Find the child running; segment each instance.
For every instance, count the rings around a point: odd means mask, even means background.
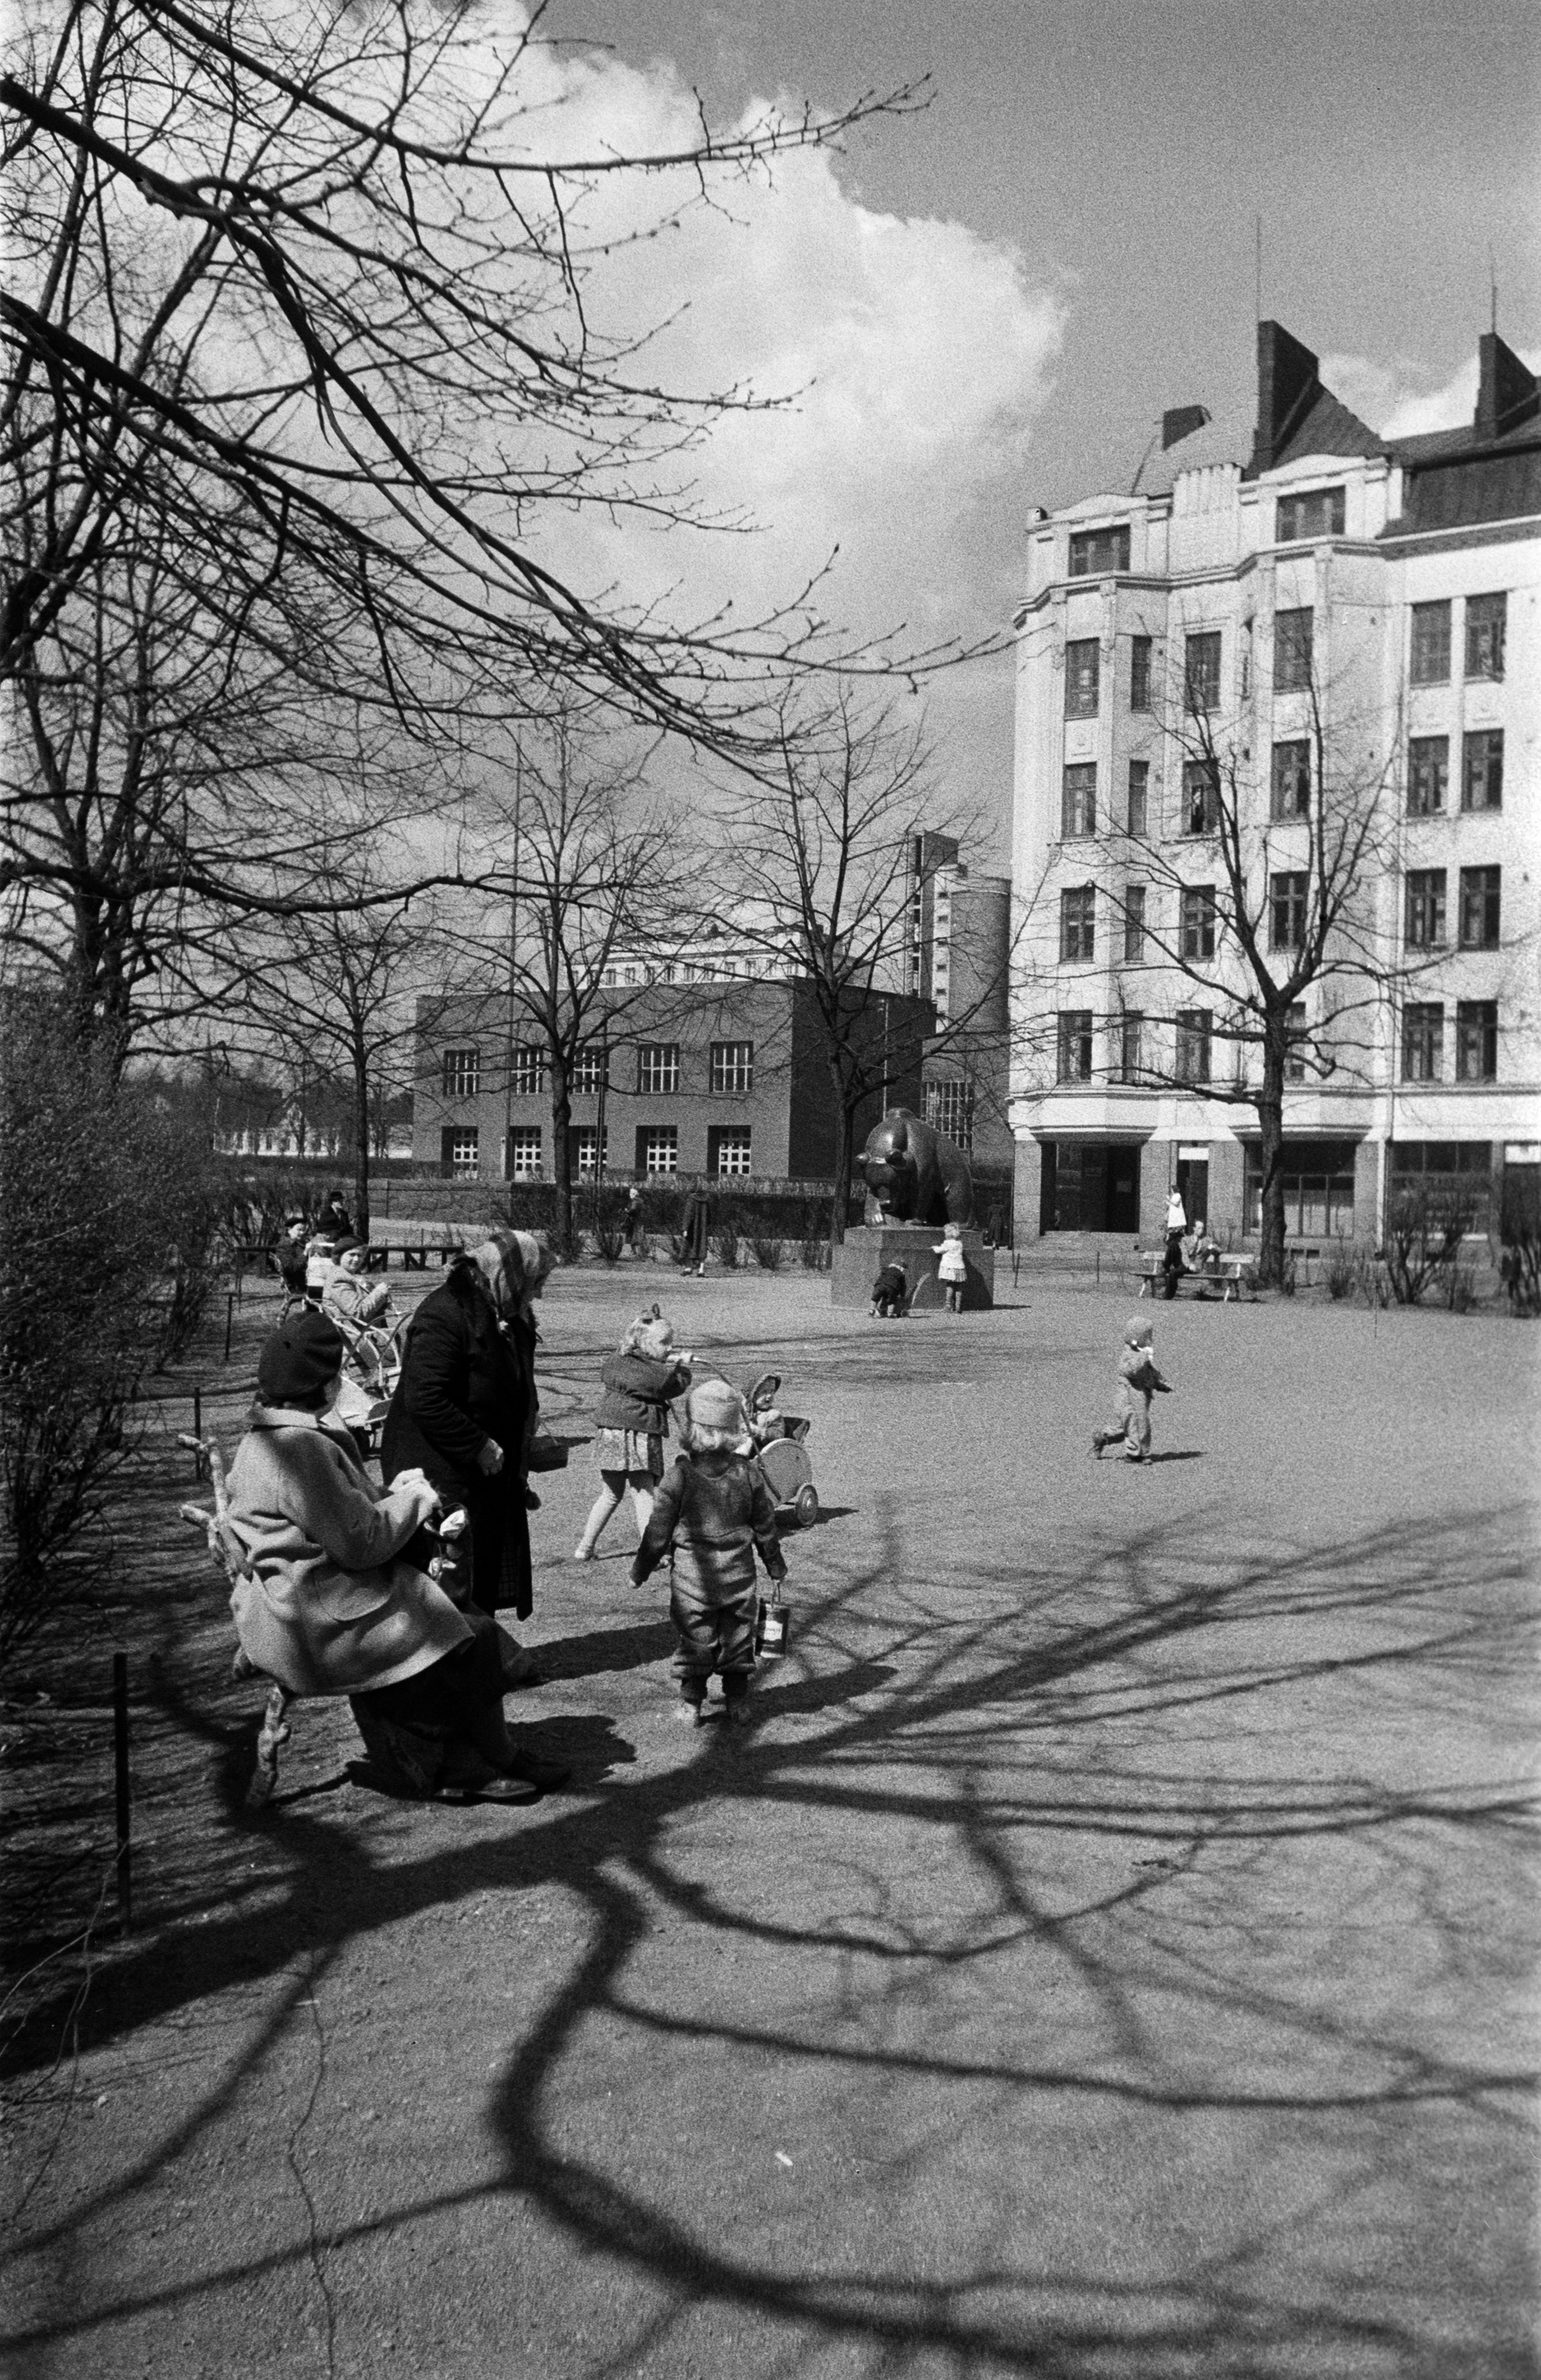
[[[599,1409],[596,1451],[601,1483],[573,1558],[583,1562],[595,1559],[597,1541],[629,1486],[640,1540],[649,1524],[656,1485],[663,1470],[662,1442],[669,1431],[668,1401],[684,1393],[691,1378],[690,1354],[674,1354],[673,1325],[654,1307],[636,1317],[625,1330],[617,1353],[606,1358],[601,1369],[604,1395]]]
[[[661,1484],[632,1570],[632,1584],[640,1585],[666,1555],[672,1556],[671,1616],[679,1638],[673,1669],[679,1684],[678,1718],[694,1725],[703,1720],[708,1682],[714,1670],[722,1674],[725,1718],[740,1725],[748,1718],[746,1700],[755,1669],[756,1548],[770,1577],[778,1584],[786,1577],[770,1493],[758,1463],[741,1451],[749,1425],[743,1400],[725,1379],[710,1378],[692,1385],[686,1396],[681,1454]]]
[[[1113,1420],[1108,1428],[1093,1432],[1092,1455],[1099,1460],[1104,1448],[1123,1442],[1127,1461],[1147,1463],[1150,1459],[1151,1427],[1149,1415],[1152,1391],[1170,1392],[1171,1385],[1156,1366],[1153,1351],[1154,1324],[1135,1316],[1127,1322],[1119,1366],[1119,1379]]]

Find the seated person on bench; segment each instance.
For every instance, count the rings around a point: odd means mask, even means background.
[[[322,1293],[322,1309],[352,1326],[389,1330],[394,1318],[390,1312],[391,1301],[388,1284],[370,1281],[366,1272],[368,1251],[362,1243],[353,1241],[341,1244]]]
[[[332,1320],[306,1307],[280,1325],[265,1344],[259,1363],[257,1403],[229,1474],[230,1523],[249,1565],[231,1599],[241,1645],[252,1666],[294,1695],[348,1695],[370,1750],[383,1744],[410,1788],[445,1799],[525,1802],[566,1773],[516,1753],[504,1723],[498,1633],[486,1614],[458,1609],[418,1562],[426,1559],[419,1529],[440,1509],[439,1496],[419,1470],[405,1472],[385,1490],[369,1480],[347,1430],[332,1413],[341,1382],[345,1343]]]

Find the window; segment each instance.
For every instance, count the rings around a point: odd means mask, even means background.
[[[1132,640],[1130,708],[1135,710],[1149,710],[1152,706],[1152,671],[1153,639],[1149,635],[1135,635]]]
[[[709,1132],[709,1170],[719,1176],[748,1176],[751,1172],[751,1132],[748,1126],[712,1127]]]
[[[1095,891],[1088,886],[1063,892],[1061,903],[1061,961],[1091,960],[1095,954]]]
[[[1078,763],[1066,766],[1063,774],[1062,833],[1066,839],[1090,836],[1095,831],[1096,788],[1096,763]]]
[[[924,1087],[924,1111],[926,1123],[967,1153],[972,1148],[975,1092],[971,1082],[964,1081],[928,1081]]]
[[[1414,686],[1448,683],[1450,674],[1450,603],[1447,601],[1413,605],[1410,680]]]
[[[638,1047],[637,1090],[640,1095],[678,1092],[680,1048],[677,1043],[664,1044],[643,1044]]]
[[[1144,838],[1147,832],[1149,762],[1143,759],[1130,760],[1128,774],[1127,831],[1132,837]]]
[[[1123,906],[1123,958],[1126,963],[1137,963],[1143,961],[1145,941],[1147,887],[1141,883],[1126,886]]]
[[[1459,942],[1462,949],[1495,949],[1499,946],[1501,873],[1499,866],[1463,868],[1460,871]]]
[[[1183,832],[1189,835],[1211,834],[1218,831],[1219,820],[1219,773],[1218,761],[1208,758],[1183,762]]]
[[[1504,674],[1507,595],[1499,593],[1468,597],[1465,607],[1465,655],[1464,674],[1467,679],[1502,680]]]
[[[446,1049],[443,1061],[443,1093],[445,1098],[475,1098],[480,1095],[480,1062],[479,1050],[473,1048]]]
[[[1449,783],[1450,742],[1448,735],[1410,738],[1408,749],[1408,790],[1407,808],[1409,815],[1433,815],[1444,811]]]
[[[1274,744],[1271,756],[1270,817],[1276,821],[1309,815],[1311,801],[1311,747],[1307,738]]]
[[[1296,691],[1307,689],[1311,686],[1314,635],[1314,612],[1308,608],[1281,611],[1275,613],[1273,681],[1276,691]]]
[[[1459,1002],[1456,1013],[1456,1078],[1464,1081],[1491,1081],[1497,1078],[1498,1007],[1495,1002]]]
[[[1214,957],[1216,943],[1216,899],[1213,886],[1184,887],[1181,896],[1181,954],[1185,959],[1208,959]]]
[[[1281,543],[1306,540],[1344,534],[1346,488],[1339,486],[1280,496],[1276,505],[1276,542]]]
[[[522,1097],[539,1095],[544,1088],[546,1077],[546,1052],[543,1046],[524,1043],[516,1045],[513,1055],[512,1091],[514,1096]]]
[[[514,1126],[509,1134],[508,1179],[535,1179],[540,1174],[541,1163],[541,1127],[538,1126]]]
[[[454,1126],[443,1129],[442,1135],[442,1169],[444,1173],[461,1178],[476,1178],[479,1172],[479,1133],[476,1127]]]
[[[1462,809],[1466,812],[1502,809],[1503,732],[1499,730],[1466,734],[1462,740]]]
[[[1206,715],[1219,706],[1221,655],[1221,633],[1215,631],[1189,635],[1185,640],[1184,686],[1186,708],[1196,715]]]
[[[752,1040],[716,1041],[710,1045],[710,1087],[713,1093],[748,1093],[753,1087],[754,1046]]]
[[[1300,950],[1304,944],[1309,876],[1304,871],[1273,873],[1270,879],[1270,948],[1277,951]]]
[[[678,1131],[675,1125],[640,1125],[636,1134],[636,1172],[645,1174],[674,1174],[678,1169]]]
[[[1211,1076],[1212,1013],[1205,1009],[1186,1009],[1176,1012],[1176,1077],[1179,1082],[1196,1084],[1209,1083]]]
[[[1057,1077],[1061,1082],[1090,1080],[1092,1073],[1092,1012],[1087,1009],[1059,1013]]]
[[[1099,644],[1097,638],[1068,640],[1065,647],[1065,714],[1068,719],[1097,717],[1099,702]]]
[[[1401,1041],[1401,1078],[1407,1081],[1438,1081],[1442,1071],[1443,1003],[1411,1003],[1403,1010]]]
[[[1119,1022],[1119,1080],[1125,1085],[1138,1084],[1142,1074],[1144,1014],[1138,1012],[1128,1011],[1123,1013]]]
[[[1130,529],[1127,524],[1073,533],[1069,540],[1069,575],[1097,577],[1127,572],[1130,566]]]
[[[1305,1003],[1295,1002],[1291,1004],[1288,1014],[1289,1038],[1284,1060],[1284,1078],[1287,1083],[1304,1083],[1307,1077],[1307,1030]]]
[[[1355,1143],[1284,1140],[1280,1153],[1286,1232],[1292,1236],[1316,1240],[1351,1235],[1353,1231]],[[1244,1227],[1250,1233],[1260,1231],[1263,1167],[1260,1146],[1255,1142],[1246,1144],[1244,1161]]]
[[[1458,1221],[1467,1230],[1485,1231],[1491,1225],[1493,1202],[1492,1145],[1486,1142],[1453,1143],[1401,1142],[1389,1146],[1392,1205],[1415,1200],[1437,1218]]]
[[[574,1095],[597,1095],[603,1082],[608,1082],[608,1049],[603,1045],[587,1045],[576,1052],[574,1060],[569,1088]]]
[[[597,1171],[608,1169],[608,1129],[604,1135],[602,1159],[598,1126],[581,1125],[573,1128],[572,1140],[574,1170],[578,1178],[594,1179]]]
[[[1446,870],[1410,870],[1406,879],[1405,911],[1405,939],[1408,948],[1425,949],[1441,946],[1446,940]]]

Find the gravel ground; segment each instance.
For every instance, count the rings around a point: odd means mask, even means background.
[[[790,1540],[792,1650],[759,1680],[753,1729],[683,1730],[672,1719],[663,1588],[628,1589],[625,1513],[591,1568],[566,1560],[594,1482],[588,1454],[543,1484],[533,1627],[550,1682],[508,1705],[534,1742],[574,1761],[575,1788],[526,1812],[411,1806],[349,1783],[346,1709],[303,1708],[280,1807],[259,1824],[229,1815],[227,1785],[250,1748],[252,1694],[225,1689],[217,1597],[176,1528],[170,1453],[148,1472],[141,1529],[159,1598],[144,1612],[151,1704],[140,1714],[140,1930],[104,1958],[83,2006],[79,2058],[55,2059],[73,1970],[23,2033],[6,2129],[15,2243],[6,2296],[10,2369],[20,2375],[323,2374],[438,2380],[1043,2374],[1057,2380],[1495,2380],[1535,2372],[1535,1925],[1526,1830],[1534,1735],[1534,1330],[1496,1319],[1282,1304],[1158,1308],[1159,1357],[1178,1392],[1158,1402],[1151,1467],[1087,1459],[1112,1383],[1126,1297],[1033,1285],[991,1315],[882,1324],[831,1309],[809,1275],[661,1282],[687,1342],[735,1376],[775,1363],[810,1434],[822,1520]],[[552,1421],[575,1430],[632,1298],[627,1277],[562,1274],[546,1301],[544,1377]],[[249,1305],[236,1357],[249,1371],[260,1317]]]

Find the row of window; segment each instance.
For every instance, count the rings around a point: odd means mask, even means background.
[[[1346,486],[1341,485],[1280,495],[1275,504],[1275,542],[1282,544],[1343,535],[1346,514]],[[1131,534],[1129,524],[1118,524],[1070,534],[1068,576],[1096,577],[1126,574],[1130,571]]]
[[[679,1169],[679,1138],[676,1125],[653,1124],[636,1128],[635,1170],[639,1174],[675,1174]],[[748,1126],[713,1128],[708,1135],[708,1171],[722,1176],[747,1176],[751,1172],[752,1134]],[[475,1126],[446,1127],[441,1136],[443,1170],[461,1178],[475,1178],[480,1171],[479,1132]],[[536,1179],[542,1175],[542,1129],[539,1126],[513,1126],[508,1135],[508,1175],[514,1180]],[[597,1126],[582,1125],[572,1128],[573,1170],[581,1178],[590,1178],[610,1165],[610,1134],[605,1130],[602,1146]]]
[[[1505,735],[1501,729],[1465,733],[1461,743],[1460,809],[1468,814],[1502,810]],[[1274,743],[1269,757],[1269,815],[1274,821],[1285,821],[1309,814],[1313,794],[1312,747],[1308,737]],[[1450,738],[1446,735],[1409,739],[1405,808],[1410,816],[1437,816],[1446,809],[1450,786]],[[1219,764],[1210,757],[1183,761],[1179,833],[1204,836],[1218,832],[1222,807]],[[1098,832],[1098,762],[1066,763],[1062,774],[1061,834],[1063,840],[1086,839]],[[1123,820],[1108,820],[1112,829],[1144,840],[1150,832],[1150,762],[1144,758],[1128,761]]]
[[[1485,866],[1459,870],[1456,916],[1458,949],[1496,950],[1501,941],[1501,867]],[[1412,949],[1436,949],[1447,944],[1447,869],[1409,870],[1405,883],[1405,942]],[[1307,870],[1272,871],[1268,880],[1268,944],[1275,951],[1297,951],[1304,945],[1311,887]],[[1214,885],[1183,887],[1179,895],[1178,950],[1184,960],[1206,960],[1215,956],[1219,912]],[[1061,892],[1060,962],[1090,963],[1097,958],[1096,886],[1083,885]],[[1145,961],[1148,920],[1147,886],[1130,883],[1114,900],[1122,920],[1122,960],[1133,965]]]
[[[1458,1002],[1455,1011],[1454,1078],[1458,1081],[1490,1081],[1498,1078],[1498,1003],[1494,1002]],[[1401,1059],[1401,1079],[1411,1082],[1438,1082],[1444,1078],[1445,1003],[1437,1002],[1409,1003],[1402,1012]]]
[[[1464,606],[1464,677],[1469,681],[1501,681],[1506,670],[1507,597],[1503,592],[1467,598]],[[1452,658],[1452,604],[1445,601],[1412,606],[1409,675],[1412,685],[1423,686],[1450,682]],[[1314,658],[1314,607],[1279,609],[1274,614],[1273,687],[1279,694],[1307,690],[1311,685]],[[1187,634],[1184,640],[1184,707],[1195,715],[1207,715],[1220,706],[1223,632],[1208,630]],[[1101,705],[1101,639],[1093,638],[1067,639],[1064,649],[1064,708],[1068,719],[1095,719]],[[1152,710],[1154,638],[1136,634],[1130,640],[1129,708],[1136,712]],[[1249,669],[1244,661],[1243,697],[1250,691]]]
[[[711,1042],[708,1054],[709,1087],[713,1093],[747,1093],[753,1089],[754,1043],[746,1040]],[[637,1047],[637,1095],[677,1094],[681,1087],[681,1047],[680,1043],[643,1043]],[[484,1069],[479,1049],[455,1048],[443,1052],[442,1074],[443,1097],[461,1099],[480,1097]],[[510,1091],[516,1098],[544,1093],[548,1080],[548,1056],[542,1046],[522,1043],[514,1049]],[[575,1096],[596,1095],[601,1087],[618,1087],[607,1071],[607,1061],[619,1053],[592,1044],[577,1053],[569,1075],[569,1092]]]
[[[1496,1001],[1458,1002],[1454,1014],[1454,1079],[1460,1083],[1497,1080],[1499,1019]],[[1401,1013],[1401,1076],[1407,1082],[1438,1082],[1443,1079],[1446,1011],[1444,1002],[1411,1002]],[[1136,1086],[1153,1074],[1166,1080],[1166,1070],[1159,1065],[1154,1037],[1161,1022],[1137,1011],[1123,1011],[1110,1021],[1112,1080]],[[1212,1080],[1213,1011],[1198,1007],[1178,1010],[1172,1021],[1175,1035],[1171,1077],[1180,1083],[1205,1085]],[[1090,1081],[1094,1074],[1095,1016],[1091,1009],[1060,1011],[1057,1019],[1057,1078],[1061,1083]],[[1292,1005],[1289,1021],[1298,1041],[1286,1057],[1286,1080],[1298,1083],[1306,1079],[1304,1004]]]

